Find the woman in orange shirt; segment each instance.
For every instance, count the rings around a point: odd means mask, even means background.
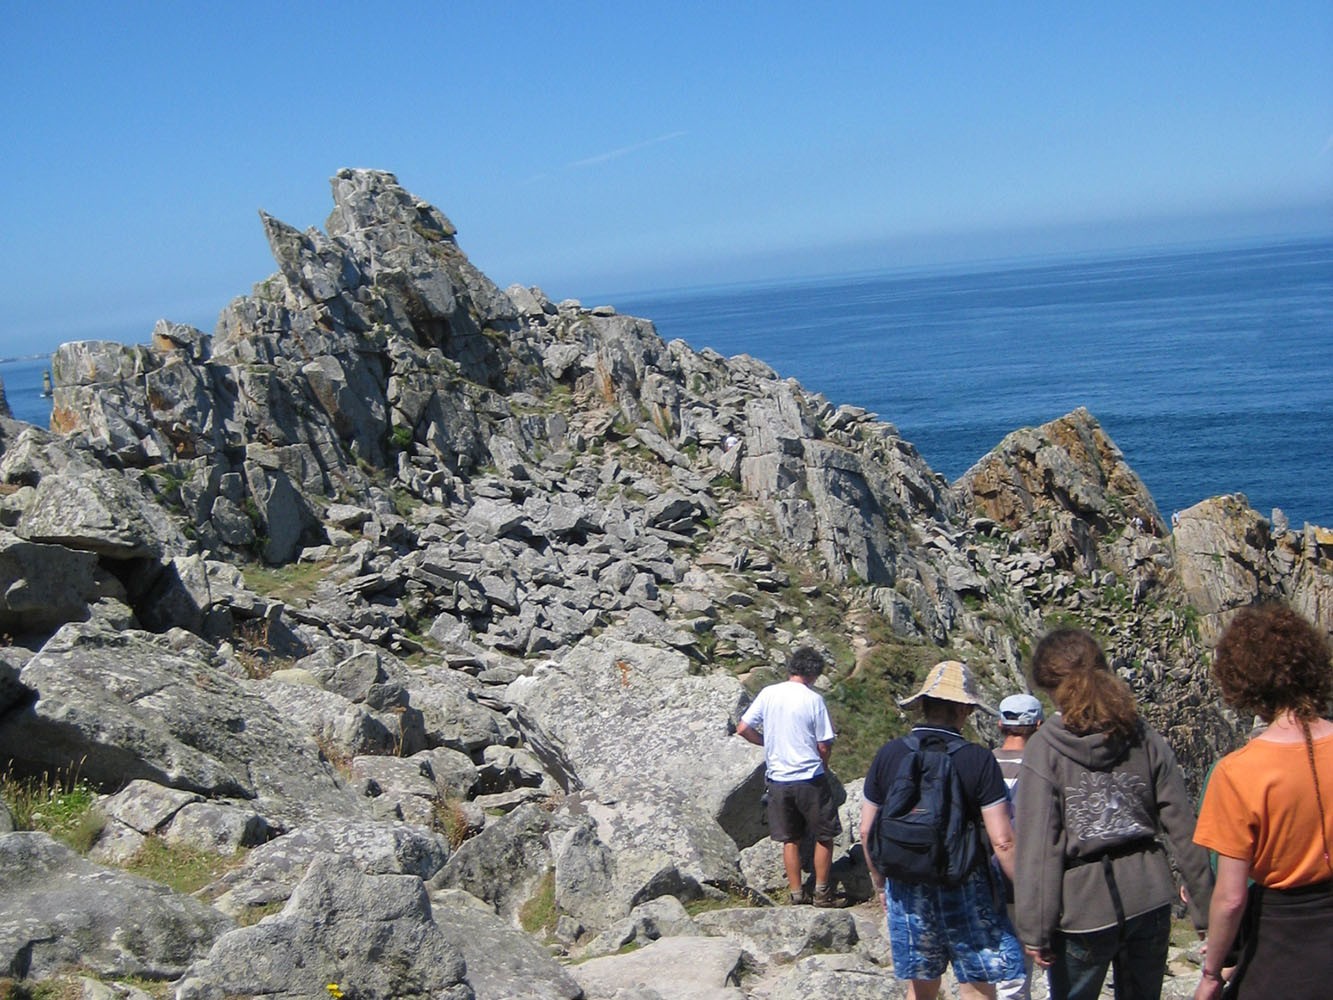
[[[1327,637],[1290,609],[1274,605],[1241,610],[1221,636],[1212,669],[1226,702],[1239,712],[1257,714],[1269,728],[1218,763],[1207,786],[1193,839],[1218,853],[1217,878],[1210,909],[1208,940],[1196,1000],[1212,1000],[1223,995],[1222,963],[1244,921],[1247,930],[1238,967],[1228,984],[1227,997],[1326,1000],[1333,988],[1333,868],[1328,847],[1333,838],[1333,815],[1326,806],[1333,801],[1333,723],[1322,717],[1333,699],[1333,663]],[[1257,885],[1247,893],[1249,879]]]

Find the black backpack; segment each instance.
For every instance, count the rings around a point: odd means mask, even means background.
[[[887,878],[902,882],[957,886],[985,859],[977,824],[953,761],[953,754],[966,745],[966,741],[910,735],[903,738],[909,753],[901,760],[877,816],[867,847],[877,870]]]

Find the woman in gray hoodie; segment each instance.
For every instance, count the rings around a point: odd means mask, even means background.
[[[1061,629],[1043,638],[1033,656],[1033,682],[1050,696],[1061,712],[1037,731],[1027,745],[1017,791],[1018,842],[1015,905],[1019,937],[1038,964],[1048,967],[1051,1000],[1096,1000],[1109,967],[1113,967],[1117,1000],[1159,1000],[1170,932],[1170,906],[1178,894],[1160,836],[1164,834],[1188,889],[1191,915],[1197,929],[1205,929],[1213,879],[1206,852],[1193,843],[1194,813],[1175,756],[1164,740],[1140,718],[1129,686],[1111,671],[1097,640],[1083,630]]]

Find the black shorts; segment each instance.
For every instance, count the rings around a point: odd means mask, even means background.
[[[768,787],[768,814],[771,840],[781,842],[802,841],[808,834],[817,842],[831,842],[842,830],[829,779],[826,772],[814,778],[791,782],[771,781]]]

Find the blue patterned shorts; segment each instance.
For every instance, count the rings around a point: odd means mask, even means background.
[[[997,907],[987,865],[980,865],[961,886],[951,888],[886,881],[887,924],[896,978],[930,980],[940,978],[951,960],[959,982],[997,982],[1022,978],[1025,973],[1023,950],[1001,904]]]

